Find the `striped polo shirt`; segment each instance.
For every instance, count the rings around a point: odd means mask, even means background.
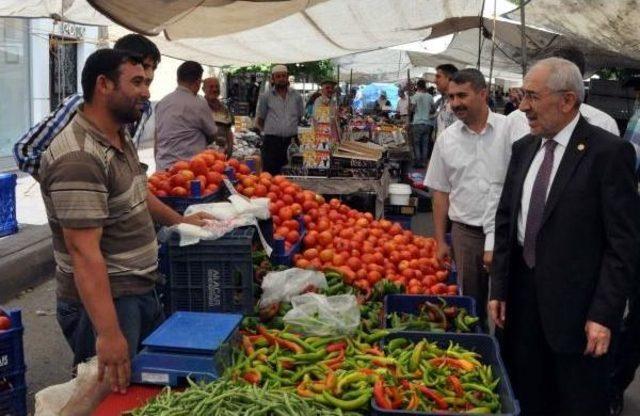
[[[122,151],[111,145],[103,133],[78,110],[77,114],[52,142],[42,157],[40,170],[41,188],[50,226],[52,231],[54,255],[56,263],[57,294],[59,298],[72,301],[80,300],[74,281],[72,260],[64,242],[62,228],[102,228],[100,246],[107,268],[113,297],[146,293],[153,289],[159,276],[156,272],[157,266],[157,242],[152,219],[147,207],[147,178],[128,133],[122,128],[123,146]]]

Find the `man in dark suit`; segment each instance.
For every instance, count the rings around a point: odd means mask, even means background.
[[[577,111],[585,95],[579,69],[569,61],[559,58],[550,58],[538,62],[525,77],[523,88],[524,98],[520,106],[528,118],[531,134],[515,142],[496,216],[496,238],[491,276],[490,314],[497,326],[504,328],[503,352],[516,395],[520,401],[524,415],[606,415],[608,410],[607,392],[608,352],[612,331],[619,327],[640,254],[640,201],[634,176],[635,155],[632,146],[602,129],[588,124]]]

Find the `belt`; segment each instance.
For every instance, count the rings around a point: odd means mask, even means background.
[[[465,224],[460,222],[456,222],[454,221],[453,223],[461,227],[471,231],[484,233],[483,228],[482,226],[477,226]]]

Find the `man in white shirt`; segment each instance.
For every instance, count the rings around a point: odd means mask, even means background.
[[[511,143],[506,129],[507,125],[505,116],[491,112],[487,104],[487,88],[483,74],[475,69],[463,69],[454,75],[448,87],[448,97],[453,111],[458,120],[443,132],[436,141],[424,184],[433,191],[433,215],[436,240],[438,244],[437,257],[442,262],[451,252],[445,240],[447,218],[452,221],[452,235],[453,255],[458,273],[458,281],[463,294],[474,297],[478,305],[486,304],[488,292],[488,275],[486,267],[490,266],[493,248],[495,211],[509,160]],[[478,309],[482,324],[486,325],[486,311],[481,305]]]
[[[409,100],[404,90],[405,89],[400,88],[398,93],[399,95],[399,99],[396,106],[396,114],[406,123],[409,109]]]
[[[588,104],[582,103],[579,108],[579,112],[589,124],[602,128],[615,135],[620,136],[619,128],[614,118],[602,111]],[[529,125],[525,113],[517,109],[508,115],[510,135],[513,142],[530,133]],[[574,48],[560,48],[552,51],[548,57],[557,57],[565,59],[575,64],[578,68],[584,80],[585,64],[585,59],[582,52]]]

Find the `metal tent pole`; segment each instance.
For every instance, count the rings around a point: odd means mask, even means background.
[[[524,79],[527,69],[527,53],[526,36],[525,13],[525,6],[526,2],[522,0],[520,10],[521,32],[521,44],[522,66],[522,74]]]
[[[492,41],[492,46],[490,64],[489,81],[488,90],[490,94],[492,84],[493,76],[493,72],[495,52],[496,25],[497,15],[496,17],[497,4],[497,0],[494,0],[494,11],[493,18]]]

